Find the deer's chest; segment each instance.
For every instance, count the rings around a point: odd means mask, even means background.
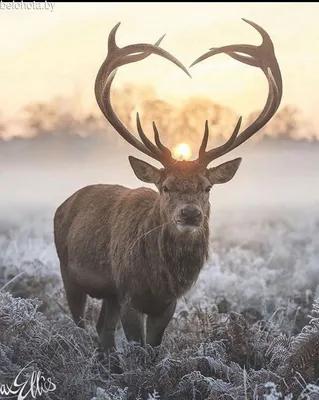
[[[152,293],[150,290],[144,290],[143,292],[134,295],[131,300],[133,307],[145,314],[150,315],[162,315],[164,312],[174,299],[174,297],[170,296],[164,297],[164,296]]]
[[[131,300],[135,308],[147,314],[159,315],[164,312],[169,305],[180,297],[190,289],[192,285],[197,279],[202,266],[200,262],[196,265],[172,265],[174,272],[171,268],[167,269],[165,268],[155,274],[149,274],[148,279],[140,282],[140,285],[136,285],[137,290],[132,294],[132,298]]]

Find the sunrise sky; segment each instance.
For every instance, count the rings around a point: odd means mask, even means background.
[[[281,67],[284,84],[283,104],[298,105],[319,129],[319,118],[317,108],[319,101],[319,28],[318,23],[319,3],[180,3],[107,3],[78,4],[63,3],[53,3],[53,10],[0,10],[1,57],[0,72],[0,112],[11,118],[15,117],[23,105],[31,101],[47,100],[58,95],[81,94],[82,107],[96,107],[93,90],[96,73],[106,54],[108,33],[116,23],[121,22],[117,37],[119,46],[140,42],[153,43],[166,32],[162,46],[187,66],[211,47],[237,43],[260,44],[260,35],[240,18],[252,20],[266,29],[274,41],[277,58]],[[120,85],[126,82],[153,84],[160,97],[177,102],[193,94],[202,94],[231,107],[244,116],[264,104],[267,93],[267,84],[262,72],[254,68],[241,64],[221,54],[190,69],[193,79],[189,78],[171,63],[156,56],[152,56],[142,62],[123,67],[119,72],[114,85]]]

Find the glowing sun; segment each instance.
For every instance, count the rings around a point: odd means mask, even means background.
[[[188,144],[184,143],[179,143],[178,146],[177,144],[173,150],[173,155],[175,159],[182,160],[188,160],[190,159],[192,155],[191,148]]]

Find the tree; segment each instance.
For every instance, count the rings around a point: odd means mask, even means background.
[[[297,106],[291,105],[286,105],[279,109],[275,115],[261,130],[254,138],[254,140],[263,140],[266,138],[270,139],[291,140],[312,139],[311,134],[310,127],[308,123],[303,116],[301,110]],[[249,124],[255,120],[258,116],[261,111],[252,113],[249,117]]]
[[[230,109],[216,103],[205,97],[193,96],[183,106],[181,113],[183,120],[182,126],[183,130],[187,132],[194,146],[199,146],[203,137],[205,122],[207,119],[210,132],[208,146],[215,146],[228,139],[231,133],[230,129],[233,129],[236,123],[236,114]]]

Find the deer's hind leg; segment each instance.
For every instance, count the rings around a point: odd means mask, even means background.
[[[100,339],[100,343],[102,350],[107,353],[116,350],[115,340],[115,336],[116,328],[120,318],[120,306],[118,300],[115,298],[108,299],[103,299],[102,305],[98,321],[96,327]]]
[[[76,325],[84,329],[85,329],[84,317],[86,305],[87,295],[83,292],[81,288],[70,276],[66,267],[64,264],[60,263],[61,274],[66,294],[68,305],[73,319]]]

